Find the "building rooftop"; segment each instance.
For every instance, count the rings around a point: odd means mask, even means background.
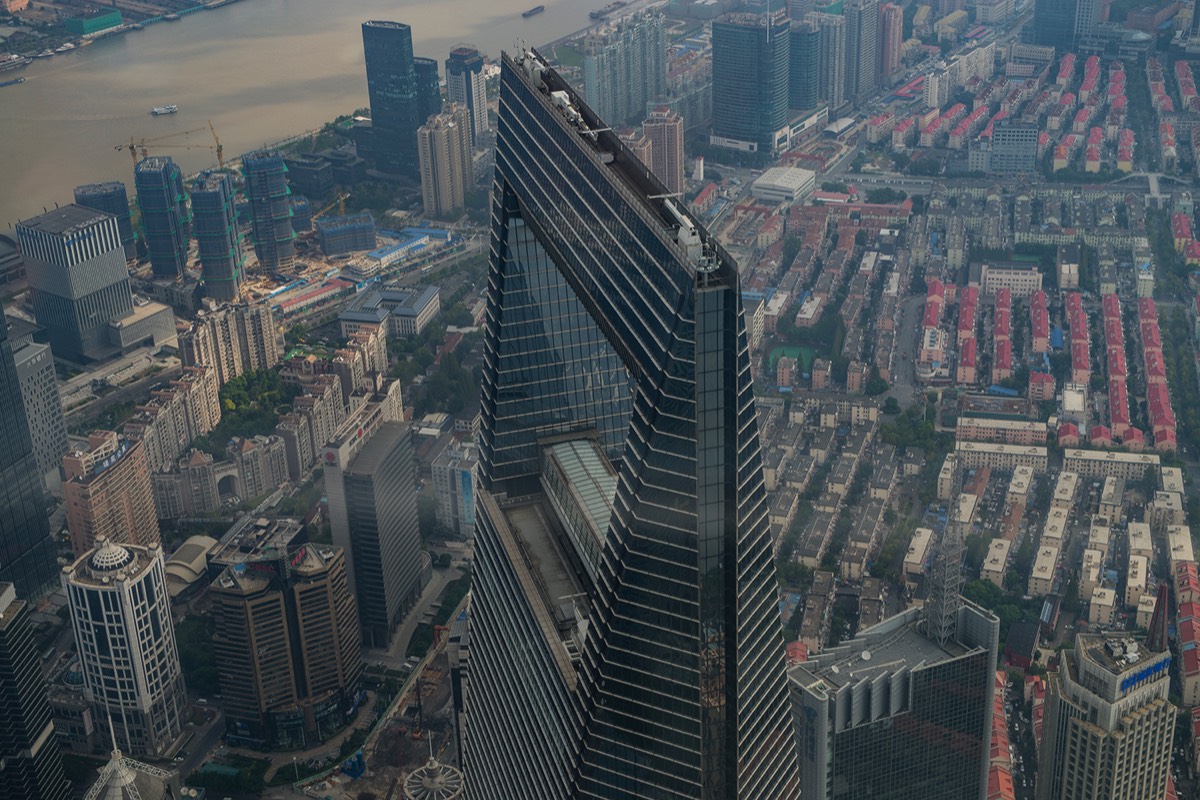
[[[101,211],[73,204],[62,206],[26,220],[22,220],[19,224],[23,227],[58,236],[67,236],[85,229],[105,219],[111,218],[111,215]]]
[[[1077,636],[1076,649],[1090,661],[1102,667],[1114,675],[1119,675],[1148,661],[1160,654],[1151,651],[1141,642],[1128,635],[1105,636],[1088,634],[1081,634]]]
[[[224,537],[219,545],[210,552],[208,560],[211,564],[227,566],[261,558],[283,554],[304,532],[303,522],[298,518],[247,518]]]

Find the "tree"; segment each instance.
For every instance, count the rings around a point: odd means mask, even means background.
[[[883,413],[893,415],[900,413],[900,407],[896,397],[888,397],[885,401],[883,407]]]

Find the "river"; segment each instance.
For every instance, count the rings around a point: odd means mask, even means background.
[[[339,115],[368,105],[360,23],[370,19],[398,20],[412,25],[416,55],[437,59],[444,77],[444,61],[452,45],[468,41],[493,58],[519,44],[543,44],[588,26],[587,12],[607,0],[543,0],[547,11],[526,19],[520,14],[537,0],[244,0],[238,3],[101,40],[70,53],[36,61],[18,73],[4,73],[5,78],[24,76],[26,83],[0,88],[0,232],[56,203],[71,203],[76,184],[122,179],[132,192],[132,161],[128,151],[113,148],[134,138],[148,140],[190,130],[196,131],[170,143],[195,142],[195,149],[150,146],[151,153],[171,156],[189,173],[215,163],[207,121],[214,124],[227,158],[319,126]],[[153,105],[178,104],[176,115],[153,117],[149,112]]]

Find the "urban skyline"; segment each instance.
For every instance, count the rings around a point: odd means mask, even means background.
[[[345,56],[301,90],[306,103],[341,85],[346,113],[271,145],[298,96],[283,90],[259,108],[263,135],[253,139],[186,93],[162,94],[120,153],[130,161],[104,176],[62,157],[64,196],[0,236],[0,417],[10,438],[0,583],[0,705],[30,725],[6,732],[0,780],[10,795],[171,798],[213,792],[487,797],[1024,799],[1192,797],[1200,770],[1200,582],[1192,533],[1200,442],[1195,178],[1200,158],[1193,9],[1167,4],[1105,14],[1097,1],[897,4],[873,0],[687,2],[651,9],[598,3],[575,33],[560,7],[490,12],[488,27],[554,43],[501,53],[471,18],[432,23],[419,3],[401,18],[334,25],[353,61],[357,97],[337,81]],[[0,34],[0,79],[7,103],[51,88],[83,58],[99,72],[116,43],[136,65],[143,49],[230,18],[221,8],[192,16],[150,0],[135,8],[21,7]],[[265,88],[295,17],[326,14],[300,0],[259,45]],[[111,122],[131,116],[116,91],[96,94]],[[238,9],[245,36],[255,36],[258,5]],[[306,53],[324,57],[329,32],[312,30]],[[236,68],[221,80],[246,105]],[[192,149],[216,159],[198,172]]]

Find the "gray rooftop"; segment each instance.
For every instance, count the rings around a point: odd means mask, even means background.
[[[74,204],[69,204],[17,223],[22,227],[54,235],[65,236],[82,230],[111,217],[108,213]]]

